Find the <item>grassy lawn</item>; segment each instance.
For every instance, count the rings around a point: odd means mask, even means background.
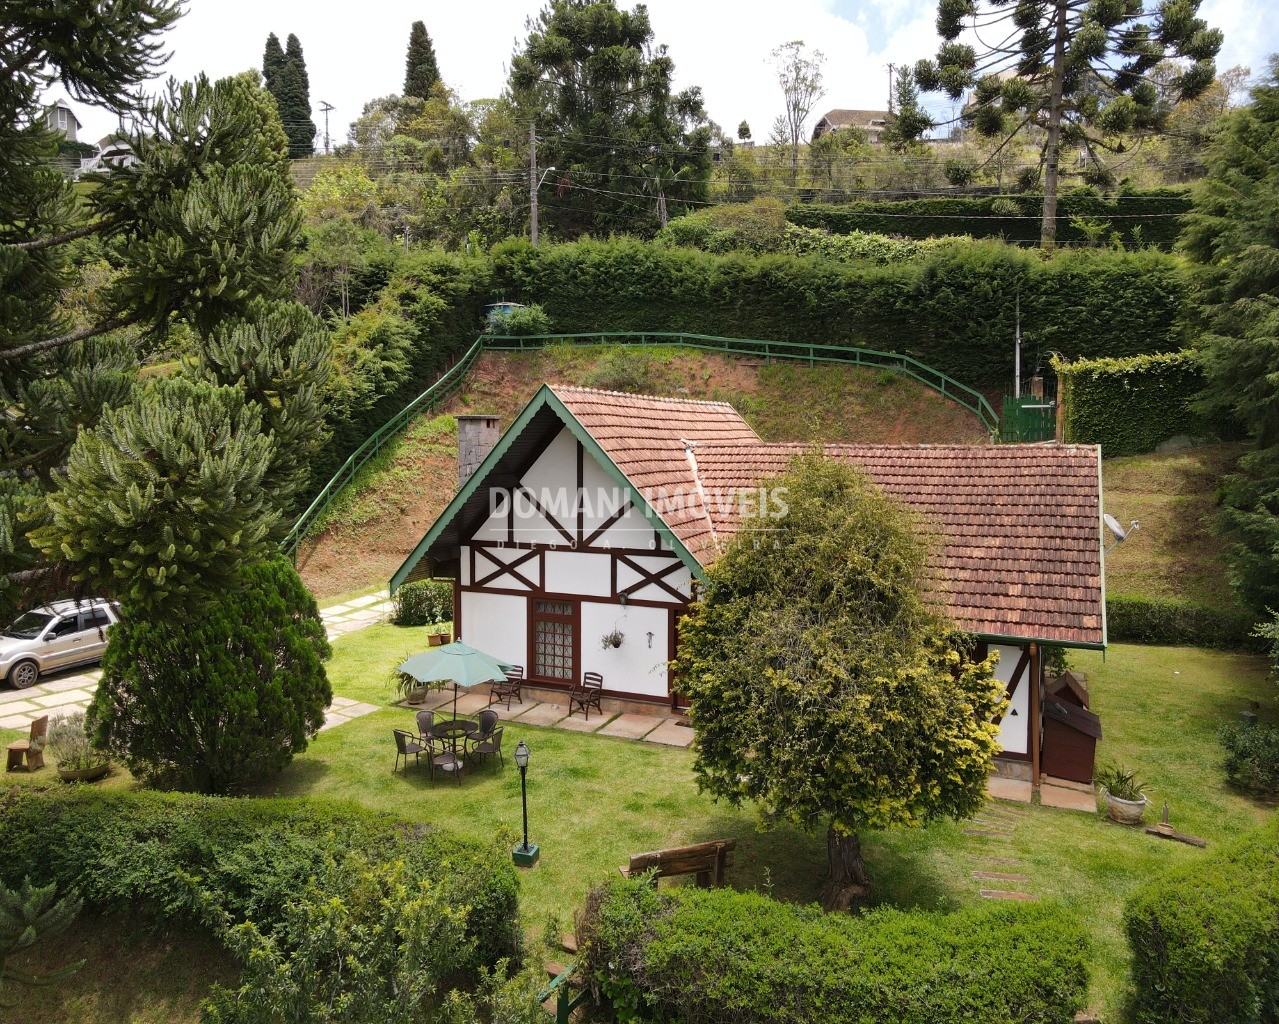
[[[529,786],[531,838],[542,846],[542,863],[521,877],[526,930],[538,936],[551,917],[567,925],[590,885],[613,876],[630,853],[718,837],[737,837],[739,844],[732,885],[765,891],[780,899],[805,902],[815,899],[825,865],[824,838],[786,828],[760,833],[752,810],[719,805],[697,792],[689,751],[512,723],[504,739],[509,752],[521,738],[533,749]],[[1127,974],[1127,953],[1121,926],[1123,900],[1144,878],[1205,852],[1110,824],[1102,817],[1035,806],[1005,836],[972,836],[956,823],[868,836],[864,843],[877,901],[900,907],[947,909],[978,902],[980,886],[1013,887],[1043,898],[1058,898],[1087,916],[1095,943],[1092,1006],[1106,1013],[1118,1007]],[[1107,655],[1075,655],[1075,666],[1087,672],[1106,733],[1100,756],[1137,768],[1156,806],[1168,799],[1176,828],[1209,839],[1209,850],[1274,810],[1225,789],[1218,764],[1217,727],[1255,698],[1273,715],[1276,695],[1260,659],[1191,649],[1115,646]],[[460,787],[446,777],[432,784],[425,769],[392,774],[391,728],[411,726],[410,712],[397,706],[388,670],[403,655],[424,645],[425,630],[380,625],[340,638],[329,670],[336,694],[384,706],[382,710],[322,734],[289,768],[259,790],[263,794],[349,798],[408,817],[442,824],[480,840],[513,844],[520,824],[519,774],[508,756],[505,769],[493,763],[463,777]],[[68,990],[85,993],[85,1006],[106,1005],[112,977],[106,970],[86,974]],[[978,882],[974,869],[1026,875],[1024,883]],[[49,1020],[126,1019],[70,1008]],[[137,1020],[187,1020],[180,1013],[152,1018],[136,1008]],[[18,783],[56,784],[47,772],[43,778],[11,778]],[[108,785],[128,786],[128,774],[119,771]],[[155,998],[178,998],[156,981]],[[144,937],[144,955],[164,959]]]
[[[1142,528],[1106,556],[1107,590],[1112,594],[1183,600],[1219,607],[1239,607],[1227,580],[1224,539],[1213,529],[1218,510],[1216,492],[1222,476],[1230,471],[1241,450],[1239,445],[1213,445],[1162,455],[1154,454],[1104,460],[1103,480],[1106,511],[1116,516],[1125,526],[1135,518]]]

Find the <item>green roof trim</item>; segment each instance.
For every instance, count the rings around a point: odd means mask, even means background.
[[[548,385],[543,384],[459,491],[393,576],[389,585],[390,594],[394,594],[426,553],[458,514],[536,415],[545,408],[552,410],[567,428],[643,514],[655,531],[669,543],[673,551],[698,579],[704,578],[704,570],[698,561],[647,500],[637,493],[628,478]]]

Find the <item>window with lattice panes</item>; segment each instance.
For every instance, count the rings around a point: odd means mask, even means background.
[[[534,677],[570,683],[576,678],[575,658],[577,623],[577,606],[573,601],[533,600],[533,651]]]

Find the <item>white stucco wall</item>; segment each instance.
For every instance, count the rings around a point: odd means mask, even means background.
[[[528,622],[527,599],[522,596],[463,591],[461,595],[462,625],[462,639],[471,646],[508,663],[524,665],[528,655],[527,638]]]
[[[1035,684],[1030,677],[1030,670],[1028,666],[1013,695],[1010,706],[1000,725],[999,741],[1003,750],[1010,753],[1029,754],[1030,704],[1031,686]],[[999,653],[999,660],[994,674],[1006,687],[1022,655],[1021,647],[991,644],[990,651]]]
[[[545,591],[558,594],[608,597],[611,593],[610,555],[563,551],[549,551],[545,553],[546,570]]]
[[[582,671],[597,671],[603,676],[605,689],[664,698],[667,694],[667,672],[669,613],[667,609],[629,606],[605,603],[583,602],[581,606],[582,638],[581,651]],[[621,648],[604,650],[601,643],[602,637],[616,628],[625,635]],[[654,634],[649,647],[648,631]]]

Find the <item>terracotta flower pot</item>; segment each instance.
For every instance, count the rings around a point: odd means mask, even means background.
[[[444,645],[447,640],[447,634],[428,634],[429,646],[436,647]]]
[[[1114,796],[1109,791],[1105,791],[1106,802],[1110,818],[1117,823],[1132,826],[1141,825],[1145,809],[1149,802],[1143,792],[1139,800],[1126,800]]]

